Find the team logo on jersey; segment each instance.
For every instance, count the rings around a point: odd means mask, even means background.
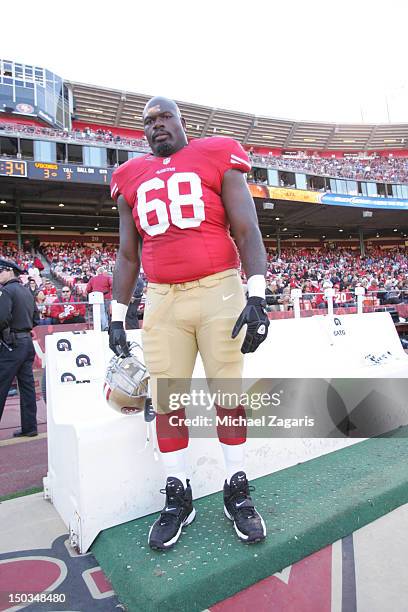
[[[166,165],[170,163],[171,159],[169,156],[168,158],[164,158],[163,161],[163,165]]]

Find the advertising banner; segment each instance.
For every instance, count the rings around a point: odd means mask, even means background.
[[[269,195],[270,198],[278,199],[283,200],[289,200],[298,202],[319,203],[321,202],[323,193],[305,190],[284,188],[282,187],[268,187]]]
[[[367,209],[368,208],[374,209],[397,210],[408,210],[408,200],[405,200],[393,198],[372,197],[360,196],[354,196],[343,194],[333,194],[325,193],[321,199],[322,204],[338,206],[347,206]]]

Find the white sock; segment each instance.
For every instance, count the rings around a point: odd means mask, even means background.
[[[170,452],[160,453],[161,458],[165,469],[166,479],[171,476],[177,478],[182,482],[184,487],[186,487],[186,482],[187,478],[186,471],[187,473],[186,466],[187,448],[179,450]]]
[[[232,476],[237,472],[243,470],[245,455],[245,443],[240,444],[236,445],[230,445],[220,442],[223,453],[226,469],[226,476],[228,483],[229,483]]]

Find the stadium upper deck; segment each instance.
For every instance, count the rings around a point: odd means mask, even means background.
[[[405,150],[408,157],[408,124],[337,124],[277,119],[198,105],[179,101],[180,108],[186,119],[189,137],[200,137],[218,135],[224,135],[234,137],[245,145],[254,145],[269,150],[296,149],[311,151],[362,151]],[[74,111],[76,119],[83,122],[143,131],[141,116],[143,109],[150,96],[88,85],[70,81],[68,85],[72,90],[75,103]]]
[[[0,225],[5,233],[39,235],[46,240],[46,231],[58,232],[61,240],[64,234],[92,236],[94,241],[116,239],[118,223],[116,209],[109,197],[108,186],[113,167],[147,150],[141,129],[142,110],[149,96],[66,82],[44,69],[0,60]],[[390,242],[403,241],[408,233],[406,214],[408,207],[408,151],[405,147],[408,125],[336,125],[279,120],[179,102],[187,121],[188,136],[193,137],[224,135],[234,137],[242,142],[252,156],[254,169],[248,176],[251,192],[255,199],[261,228],[265,239],[293,240],[355,240],[360,246],[363,239],[387,238]],[[361,157],[370,157],[370,170]],[[372,158],[374,149],[379,157]],[[296,152],[296,160],[289,155]]]
[[[178,101],[181,110],[186,119],[189,138],[219,135],[232,136],[247,146],[256,146],[275,153],[291,149],[309,151],[396,151],[404,151],[408,157],[408,124],[335,124],[272,118]],[[48,124],[68,129],[75,126],[75,121],[99,125],[142,133],[143,127],[141,117],[143,108],[150,96],[146,95],[64,80],[45,68],[20,63],[0,58],[0,111],[20,115],[35,117]]]

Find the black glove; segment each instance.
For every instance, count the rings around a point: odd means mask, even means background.
[[[130,355],[129,346],[129,342],[127,342],[124,326],[122,321],[115,321],[110,323],[109,330],[109,346],[112,351],[118,356],[124,355],[126,357]]]
[[[254,296],[248,299],[245,307],[238,318],[232,331],[233,340],[239,333],[244,324],[248,325],[245,338],[241,348],[242,353],[254,352],[262,342],[266,339],[269,325],[269,319],[265,310],[266,302],[263,298]]]

